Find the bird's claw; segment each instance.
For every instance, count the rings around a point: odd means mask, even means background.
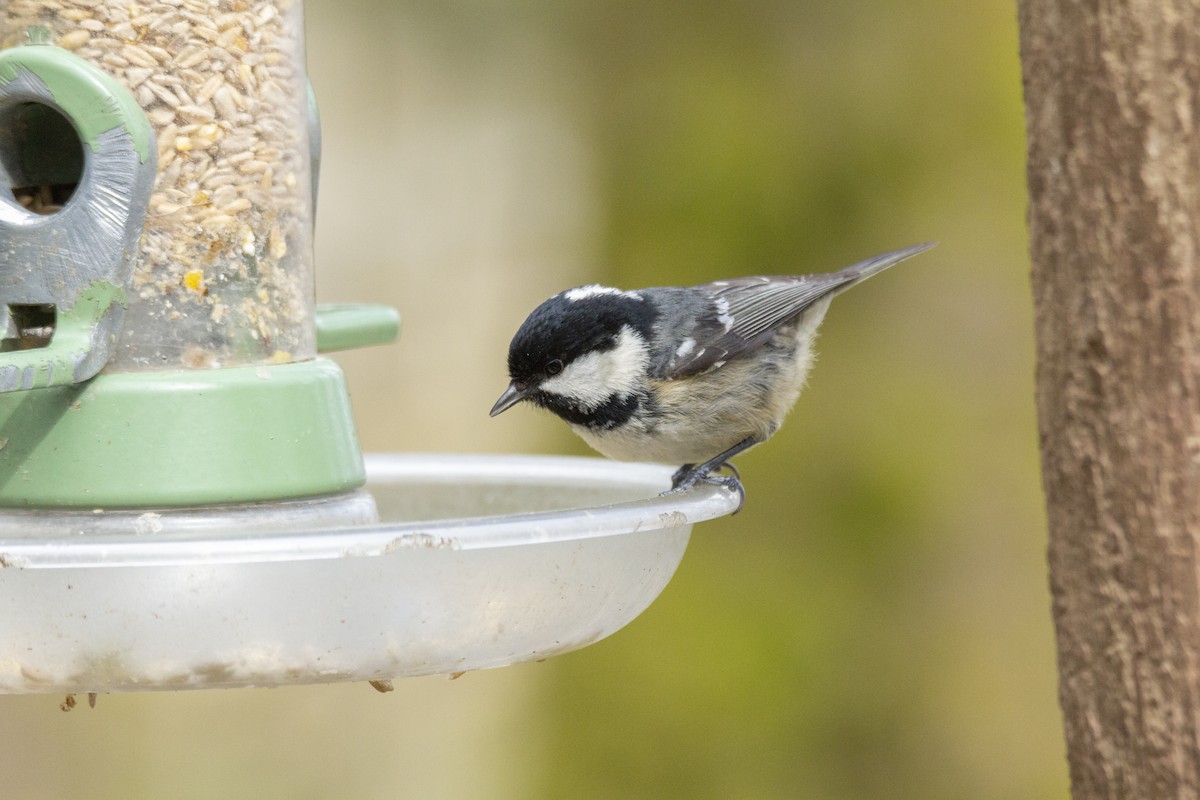
[[[688,463],[683,465],[673,473],[671,481],[672,486],[672,490],[677,490],[687,477],[696,470],[696,465]]]
[[[738,504],[732,514],[738,513],[745,503],[746,495],[738,470],[731,463],[723,463],[716,468],[727,470],[732,474],[722,475],[713,475],[711,471],[699,469],[692,465],[685,465],[675,472],[672,478],[672,488],[662,493],[663,496],[685,491],[700,483],[705,483],[722,486],[738,494]]]

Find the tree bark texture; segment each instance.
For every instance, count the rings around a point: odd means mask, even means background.
[[[1018,0],[1027,123],[1029,210],[1037,339],[1037,399],[1044,485],[1048,509],[1050,574],[1058,653],[1059,687],[1074,800],[1097,798],[1200,798],[1200,565],[1196,540],[1200,532],[1200,260],[1200,1]]]

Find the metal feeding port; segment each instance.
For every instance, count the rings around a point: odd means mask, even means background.
[[[320,131],[304,68],[300,2],[11,0],[0,11],[0,139],[0,604],[0,693],[95,692],[293,684],[450,673],[539,659],[596,641],[628,623],[660,593],[681,559],[693,523],[733,512],[740,499],[724,487],[705,484],[661,498],[672,469],[597,460],[524,457],[361,455],[341,369],[321,353],[393,341],[400,325],[395,310],[377,305],[316,306],[311,245]]]

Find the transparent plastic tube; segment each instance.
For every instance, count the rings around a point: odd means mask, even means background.
[[[147,115],[157,135],[157,175],[141,240],[123,334],[107,370],[202,368],[295,361],[315,356],[312,247],[312,199],[302,9],[299,0],[150,0],[143,2],[88,0],[11,0],[0,5],[0,46],[9,47],[37,41],[61,46],[107,71],[131,91]],[[32,210],[52,214],[69,196],[32,186],[18,201]]]

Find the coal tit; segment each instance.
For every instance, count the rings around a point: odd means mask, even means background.
[[[711,476],[734,456],[772,436],[797,399],[814,357],[812,344],[832,297],[893,265],[933,246],[926,243],[886,253],[829,274],[733,278],[691,287],[660,287],[629,291],[596,285],[576,287],[551,297],[534,310],[516,332],[507,355],[511,383],[490,410],[493,417],[524,400],[554,412],[597,451],[613,459],[684,464],[673,477],[673,490],[683,490],[702,480],[724,483],[743,493],[737,475]]]

